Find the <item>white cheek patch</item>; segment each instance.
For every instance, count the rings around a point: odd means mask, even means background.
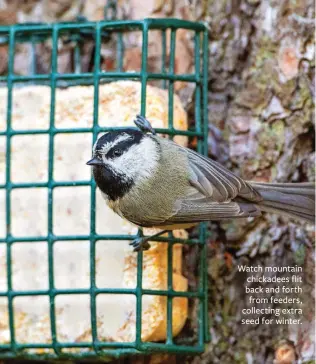
[[[106,161],[110,166],[120,174],[123,174],[130,178],[141,180],[149,178],[152,174],[158,163],[159,155],[158,148],[155,142],[149,138],[143,138],[140,144],[136,144],[130,147],[128,151],[124,153],[119,157],[112,161]]]

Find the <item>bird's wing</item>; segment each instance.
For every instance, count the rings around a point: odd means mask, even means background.
[[[208,221],[214,221],[235,218],[242,218],[260,216],[262,211],[253,203],[231,201],[229,202],[214,202],[207,198],[188,198],[177,201],[176,208],[173,215],[163,224],[173,224]]]
[[[179,152],[186,153],[188,159],[190,176],[189,181],[190,187],[185,197],[177,201],[175,205],[174,214],[167,219],[164,223],[171,223],[169,224],[196,222],[226,219],[240,217],[252,217],[261,215],[260,209],[256,206],[255,202],[261,201],[262,197],[252,186],[216,162],[193,151],[175,144],[179,148]]]
[[[194,187],[205,196],[216,202],[225,202],[230,201],[238,196],[253,202],[258,202],[262,200],[262,198],[258,191],[245,181],[234,174],[218,163],[204,156],[199,154],[192,150],[181,147],[186,151],[191,174],[190,181],[191,185]]]

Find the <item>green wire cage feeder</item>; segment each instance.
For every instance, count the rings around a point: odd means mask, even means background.
[[[8,73],[0,78],[1,87],[6,89],[6,129],[0,129],[0,138],[5,142],[4,181],[0,181],[0,193],[3,193],[5,205],[5,235],[0,237],[0,247],[5,253],[5,263],[0,268],[6,270],[6,289],[0,292],[0,297],[7,310],[7,340],[0,343],[0,359],[21,357],[30,358],[75,358],[108,356],[115,357],[128,354],[161,352],[184,353],[199,353],[204,351],[204,344],[208,339],[207,310],[206,243],[206,230],[203,224],[199,227],[198,239],[181,239],[173,237],[156,239],[167,246],[167,280],[166,289],[149,289],[143,286],[144,252],[134,253],[136,265],[136,286],[132,288],[109,288],[100,286],[96,281],[96,244],[101,240],[119,244],[121,240],[133,240],[135,235],[99,234],[96,229],[96,186],[92,178],[87,180],[57,181],[54,177],[56,142],[59,134],[89,134],[91,138],[91,148],[100,133],[114,128],[99,126],[99,84],[121,80],[135,80],[140,82],[141,107],[139,111],[141,115],[146,115],[147,82],[160,81],[168,96],[168,127],[155,130],[172,138],[178,135],[196,138],[198,152],[207,154],[207,137],[208,119],[207,115],[208,43],[208,32],[204,24],[175,19],[146,19],[138,21],[109,21],[93,22],[85,21],[51,24],[18,24],[10,26],[0,26],[0,42],[8,48]],[[135,300],[135,338],[130,342],[107,340],[99,335],[97,305],[98,295],[112,294],[119,300],[120,295],[132,295]],[[89,211],[90,231],[86,234],[69,233],[60,235],[54,231],[54,194],[56,189],[62,187],[82,188],[83,186],[91,192]],[[14,181],[12,170],[12,138],[27,135],[46,136],[48,140],[48,161],[47,180],[43,182]],[[44,236],[16,236],[12,228],[12,196],[18,188],[27,196],[29,189],[45,189],[46,197],[47,230]],[[56,91],[61,87],[66,88],[76,85],[90,85],[93,89],[93,121],[91,127],[57,128],[55,121]],[[49,128],[24,129],[16,128],[12,122],[15,103],[13,90],[30,84],[50,86]],[[87,288],[60,287],[55,284],[56,271],[55,266],[57,257],[53,247],[61,241],[73,242],[87,241],[89,248],[89,284]],[[15,244],[42,244],[47,250],[48,283],[45,289],[25,289],[14,287],[13,253]],[[34,296],[47,298],[50,333],[50,342],[35,341],[30,342],[20,341],[16,333],[17,320],[14,302],[22,296],[26,299]],[[89,297],[89,311],[90,339],[64,342],[58,339],[58,312],[55,301],[64,295],[85,295]],[[199,248],[199,278],[196,290],[178,292],[173,287],[173,248],[174,244],[196,244]],[[166,340],[157,342],[142,339],[143,296],[154,296],[165,297],[166,313]],[[172,336],[173,300],[183,297],[196,303],[196,341],[178,340]],[[195,93],[194,125],[187,131],[174,128],[174,84],[180,81],[194,84]],[[180,29],[186,29],[194,35],[194,72],[189,74],[176,74],[175,69],[176,33]],[[123,72],[124,35],[135,31],[140,32],[142,39],[141,67],[140,72]],[[58,45],[61,39],[68,38],[74,45],[73,61],[75,73],[58,73]],[[148,38],[152,31],[161,33],[161,72],[150,73],[148,67]],[[28,75],[19,75],[14,72],[15,51],[18,44],[29,44],[31,51],[31,65]],[[100,66],[101,47],[113,36],[116,40],[116,69],[110,71],[102,70]],[[46,73],[36,73],[36,57],[34,50],[37,44],[47,40],[51,45],[50,70]],[[80,47],[86,42],[92,42],[94,46],[92,72],[82,72]],[[166,51],[167,45],[171,51],[167,63]],[[111,310],[106,313],[111,317]]]

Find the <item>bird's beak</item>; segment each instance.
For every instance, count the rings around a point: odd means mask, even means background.
[[[102,160],[99,159],[95,157],[93,158],[86,163],[88,165],[103,165],[103,164]]]

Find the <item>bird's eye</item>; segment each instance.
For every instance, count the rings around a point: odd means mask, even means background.
[[[117,157],[122,155],[123,153],[121,149],[116,149],[113,151],[113,155]]]

